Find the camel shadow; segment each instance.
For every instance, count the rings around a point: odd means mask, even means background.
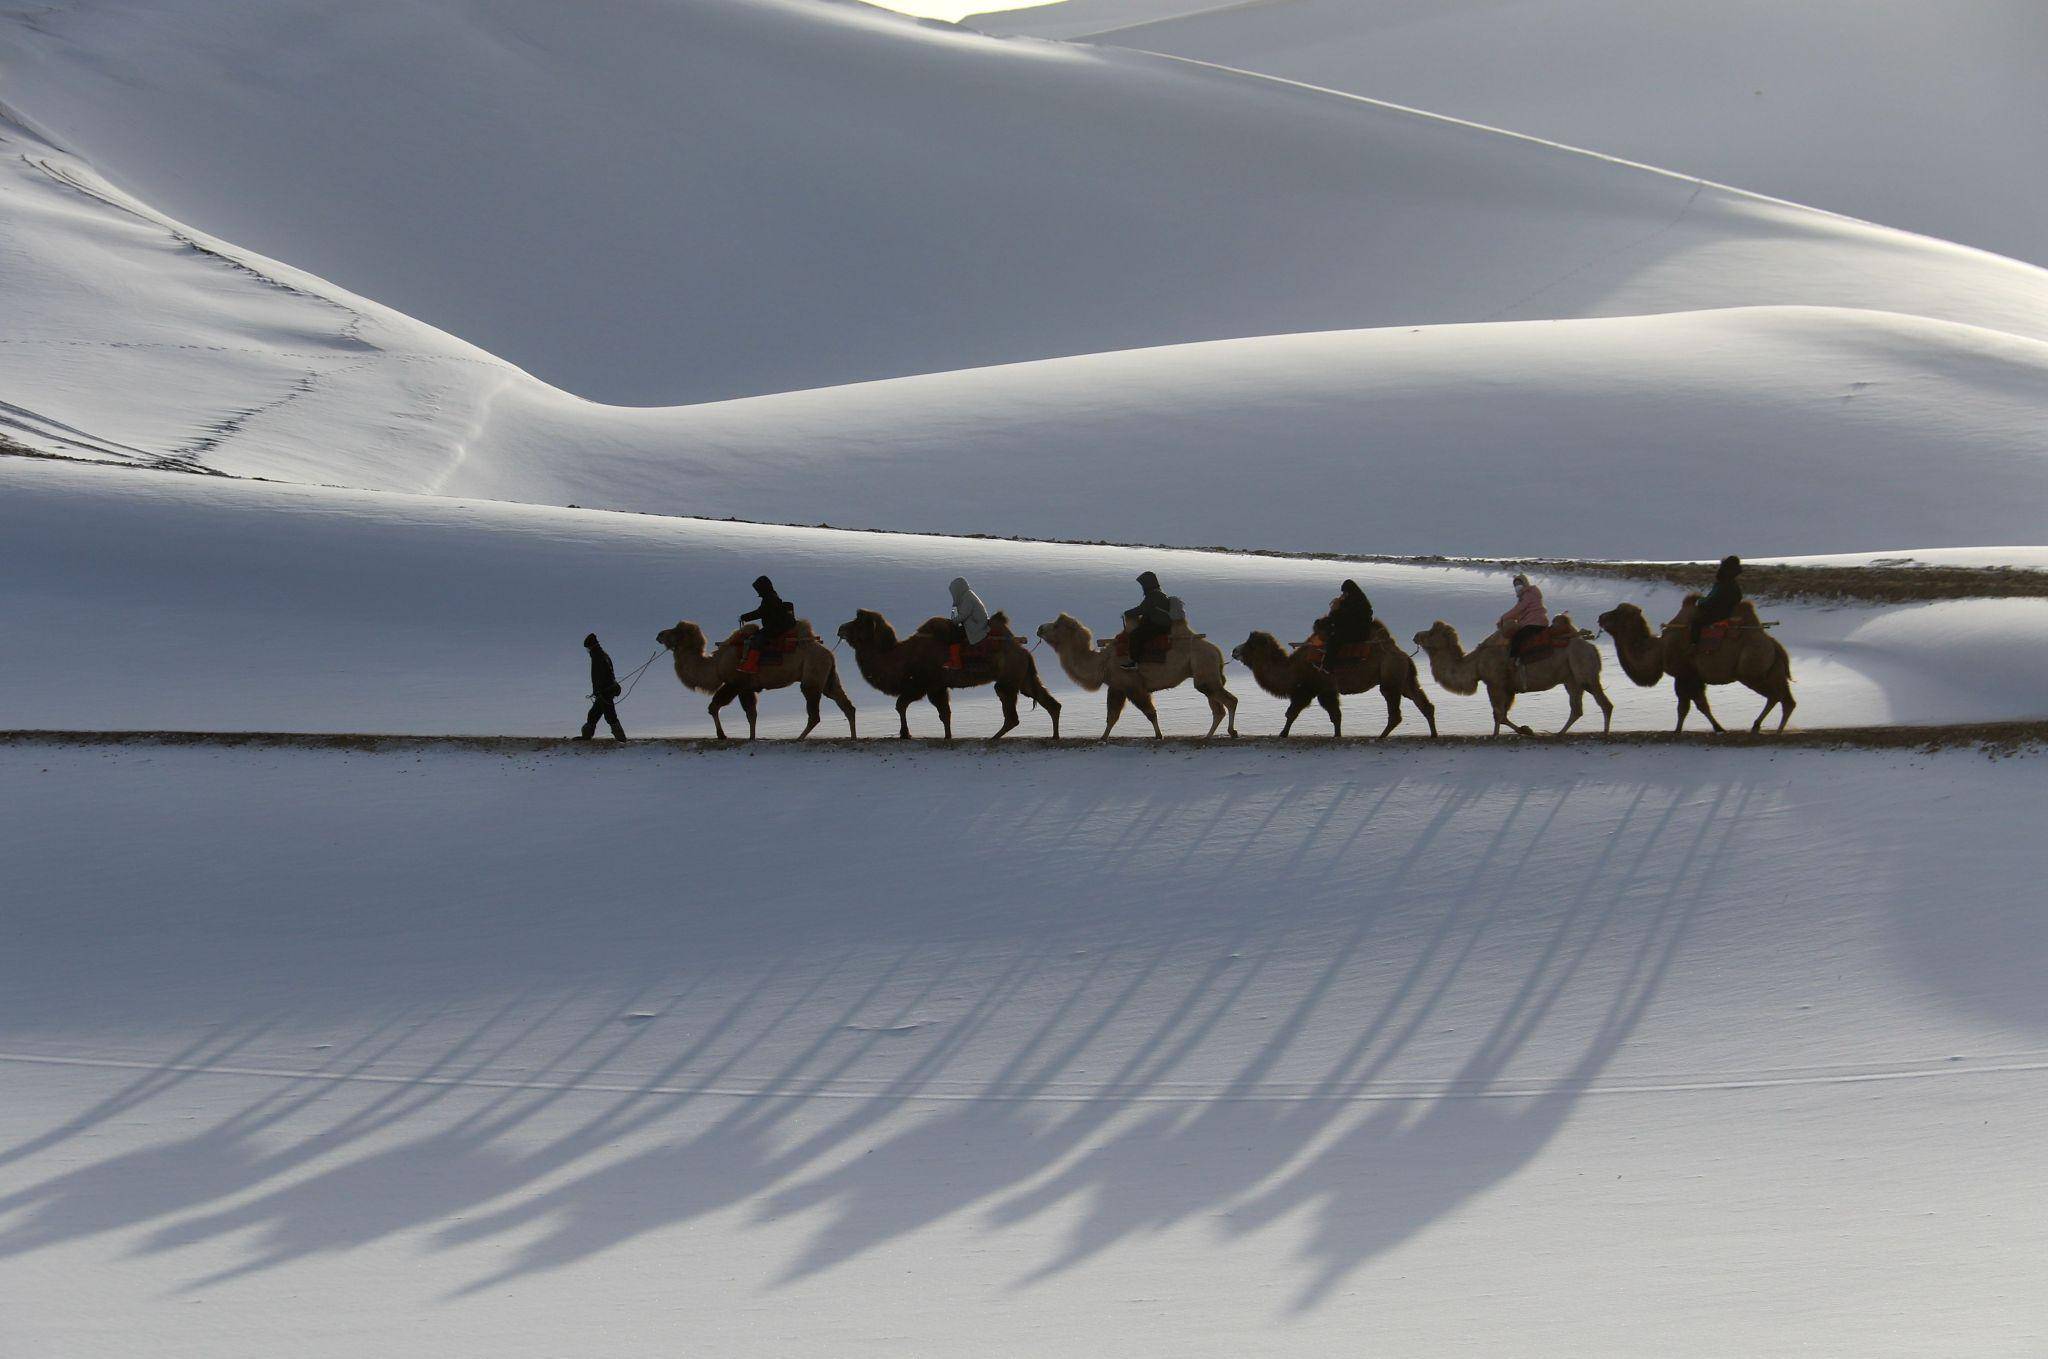
[[[1203,799],[1159,794],[1136,763],[1109,785],[1063,794],[1025,787],[1007,824],[1029,833],[991,862],[943,860],[938,872],[1024,873],[1050,903],[1023,927],[954,909],[947,895],[902,903],[897,944],[784,953],[730,998],[691,1011],[695,1036],[626,1084],[603,1074],[647,1047],[649,1029],[562,1025],[571,1001],[508,1000],[407,1080],[336,1100],[350,1073],[369,1070],[411,1026],[371,1031],[309,1078],[269,1089],[205,1131],[57,1174],[0,1201],[0,1253],[20,1253],[153,1222],[140,1250],[166,1254],[233,1237],[252,1243],[245,1259],[190,1282],[193,1290],[427,1227],[432,1250],[501,1250],[458,1295],[573,1264],[707,1214],[742,1208],[754,1225],[816,1223],[770,1287],[791,1286],[962,1213],[992,1235],[1019,1230],[1060,1209],[1073,1226],[1015,1285],[1026,1289],[1144,1236],[1205,1221],[1226,1238],[1306,1220],[1297,1309],[1316,1308],[1355,1270],[1513,1176],[1539,1155],[1648,1014],[1741,824],[1746,785],[1701,783],[1603,784],[1617,808],[1585,844],[1553,846],[1562,809],[1586,791],[1582,777],[1536,775],[1499,788],[1467,777],[1303,784],[1282,774],[1212,780]],[[36,1151],[162,1096],[172,1075],[153,1073],[30,1145]],[[963,1011],[893,1050],[890,1027],[953,989],[972,994]],[[934,807],[933,843],[974,843],[993,812]],[[540,1039],[555,1048],[524,1080],[480,1095],[474,1084]],[[1453,1043],[1436,1032],[1452,1018],[1477,1034]],[[1116,910],[1167,893],[1173,910]],[[746,1076],[753,1093],[715,1093]]]

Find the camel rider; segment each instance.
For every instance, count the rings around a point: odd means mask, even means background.
[[[1368,640],[1372,633],[1375,617],[1371,602],[1354,580],[1345,579],[1338,595],[1331,601],[1329,612],[1314,623],[1314,632],[1323,639],[1325,660],[1319,666],[1326,669],[1328,658],[1339,653],[1341,648]]]
[[[990,632],[989,616],[984,604],[964,577],[955,577],[949,585],[952,602],[951,621],[953,625],[953,634],[948,663],[948,669],[961,669],[964,665],[964,647],[978,645],[986,639]]]
[[[740,668],[749,673],[758,670],[761,653],[769,643],[793,631],[796,621],[795,607],[780,597],[769,577],[761,575],[752,584],[760,599],[758,607],[739,616],[741,622],[756,622],[759,626]]]
[[[1170,633],[1174,619],[1173,599],[1163,591],[1155,573],[1147,569],[1136,578],[1143,591],[1141,602],[1128,613],[1130,624],[1127,639],[1127,652],[1120,665],[1126,669],[1135,669],[1144,647],[1155,639]]]
[[[614,738],[620,741],[627,740],[613,702],[623,692],[615,674],[613,663],[601,646],[596,634],[587,634],[583,644],[589,655],[593,702],[577,740],[593,740],[597,724],[601,718],[608,724]]]
[[[1696,646],[1699,642],[1703,628],[1729,619],[1744,597],[1738,578],[1743,568],[1738,556],[1728,555],[1719,564],[1714,583],[1706,595],[1695,606],[1690,626],[1691,641]]]
[[[1499,634],[1507,639],[1509,656],[1519,662],[1521,653],[1528,643],[1547,629],[1550,622],[1541,591],[1522,573],[1512,577],[1516,595],[1516,604],[1499,618],[1497,626]]]

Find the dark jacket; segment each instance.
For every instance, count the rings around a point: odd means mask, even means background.
[[[1372,631],[1375,615],[1369,599],[1355,582],[1347,580],[1331,605],[1330,612],[1315,622],[1315,631],[1322,636],[1327,645],[1335,647],[1367,640]]]
[[[1139,625],[1147,629],[1162,632],[1170,629],[1173,621],[1171,597],[1164,592],[1154,574],[1148,571],[1138,578],[1143,590],[1141,602],[1130,611]]]
[[[796,625],[795,606],[781,598],[769,578],[762,576],[753,583],[762,601],[756,609],[740,615],[740,622],[759,622],[762,636],[776,636],[788,632]]]
[[[590,655],[592,697],[603,700],[618,696],[622,689],[616,678],[613,664],[607,653],[598,644],[587,647]]]
[[[1730,618],[1744,596],[1735,572],[1725,571],[1718,575],[1709,592],[1699,601],[1695,611],[1695,627],[1705,627]]]

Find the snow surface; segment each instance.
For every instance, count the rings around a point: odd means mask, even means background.
[[[1719,0],[1712,4],[1648,4],[1633,0],[1178,0],[1070,0],[1059,4],[968,18],[982,31],[1084,39],[1218,63],[1470,119],[2048,264],[2048,180],[2025,169],[2048,160],[2048,121],[2041,116],[2040,72],[2048,63],[2048,9],[2034,0]]]
[[[753,600],[746,583],[765,571],[827,637],[859,607],[879,608],[905,630],[947,607],[946,582],[962,572],[1026,633],[1064,609],[1103,633],[1136,598],[1135,574],[1153,568],[1188,604],[1193,623],[1228,651],[1256,628],[1299,639],[1348,575],[1359,579],[1402,639],[1443,617],[1475,646],[1513,599],[1504,569],[1397,566],[785,528],[249,483],[0,460],[0,606],[29,644],[0,651],[0,728],[274,730],[569,735],[584,716],[587,670],[579,639],[594,628],[624,673],[655,651],[655,632],[686,618],[718,637]],[[1794,661],[1802,727],[2048,717],[2039,677],[2048,667],[2048,600],[1952,601],[1890,608],[1767,606]],[[662,661],[622,707],[629,733],[709,734],[704,697],[684,692]],[[1551,606],[1585,625],[1623,598],[1662,618],[1678,608],[1676,588],[1561,576],[1544,581]],[[1664,729],[1676,712],[1669,686],[1637,689],[1608,654],[1606,682],[1621,728]],[[1043,648],[1040,669],[1067,707],[1064,735],[1099,734],[1104,698],[1076,691]],[[1491,725],[1485,698],[1450,696],[1424,674],[1444,731],[1485,732]],[[867,688],[844,650],[839,662],[867,735],[893,735],[893,702]],[[1231,666],[1244,731],[1277,732],[1285,707]],[[1185,686],[1161,702],[1167,730],[1197,735],[1208,726],[1206,705]],[[981,691],[955,708],[958,735],[987,734],[997,723],[993,699]],[[789,735],[801,725],[802,702],[788,692],[764,697],[765,731]],[[1567,703],[1554,692],[1523,697],[1516,710],[1539,729],[1561,726]],[[1375,695],[1346,703],[1352,734],[1377,734],[1385,711]],[[1762,701],[1738,688],[1716,696],[1721,717],[1747,724]],[[1048,720],[1026,708],[1023,735],[1049,735]],[[936,736],[937,721],[920,706],[913,728]],[[1320,715],[1304,718],[1303,733],[1328,732]],[[64,658],[61,682],[50,682],[52,657]],[[820,734],[845,734],[836,712]],[[1406,734],[1426,730],[1411,710]]]
[[[479,350],[321,280],[185,227],[23,134],[24,157],[0,165],[0,241],[24,258],[0,317],[8,366],[0,432],[29,446],[69,456],[177,463],[247,476],[528,501],[855,526],[1304,550],[1684,557],[1853,550],[1898,543],[1958,547],[2035,537],[2048,507],[2048,344],[1992,329],[1851,309],[1775,307],[1533,324],[1506,322],[1257,337],[1069,358],[679,408],[627,409],[590,403],[539,383]],[[1741,532],[1730,534],[1727,495],[1744,503]]]
[[[34,1356],[438,1353],[992,1354],[1423,1354],[2038,1353],[2048,1333],[2037,1265],[2048,1242],[2038,1130],[2048,1110],[2038,764],[1944,755],[1402,748],[1378,759],[1251,750],[1019,754],[594,751],[556,757],[0,747],[0,798],[10,810],[10,946],[0,953],[0,1287],[8,1352]]]
[[[0,743],[0,1356],[734,1354],[2035,1354],[2048,1345],[2039,1129],[2048,1099],[2039,759],[1534,742],[934,751],[881,740],[851,749],[281,750]],[[0,16],[0,446],[126,468],[0,456],[0,727],[568,734],[582,716],[590,628],[628,675],[678,617],[725,625],[764,569],[827,631],[862,605],[914,625],[961,572],[1026,627],[1065,609],[1106,628],[1152,567],[1226,647],[1256,626],[1296,638],[1349,574],[1403,636],[1442,616],[1475,641],[1509,601],[1505,572],[930,536],[970,532],[1375,552],[1716,557],[1725,552],[2040,566],[2048,388],[2048,271],[1971,249],[1436,116],[1141,52],[1007,40],[809,0],[60,0]],[[1901,607],[1767,607],[1795,660],[1801,727],[2044,717],[2048,600],[1965,600]],[[1961,104],[1899,113],[1954,153],[1953,210],[2007,212],[1983,178]],[[622,705],[635,735],[704,734],[703,700],[655,666]],[[1543,583],[1582,624],[1622,597],[1667,614],[1676,590],[1561,576]],[[1697,110],[1697,86],[1645,59],[1644,127]],[[1668,726],[1671,696],[1631,685],[1607,654],[1620,728]],[[1937,74],[1981,50],[1983,4],[1915,58]],[[1038,653],[1075,736],[1098,732],[1102,709]],[[1245,731],[1273,732],[1283,707],[1232,666]],[[1447,732],[1482,730],[1485,705],[1425,681]],[[2026,129],[1995,127],[1981,151],[2031,166]],[[894,725],[841,653],[866,735]],[[1181,690],[1161,706],[1169,732],[1207,725]],[[768,695],[764,735],[796,730],[797,700]],[[994,729],[986,697],[960,705],[962,736]],[[1540,729],[1564,717],[1554,693],[1517,706]],[[1377,700],[1351,702],[1352,733],[1378,730]]]
[[[50,140],[163,213],[448,330],[557,386],[594,400],[666,404],[1188,341],[1387,325],[1625,315],[1757,304],[1827,305],[1895,311],[2048,338],[2048,272],[1942,243],[1403,109],[1121,51],[995,39],[855,5],[796,0],[454,0],[333,5],[319,0],[112,0],[51,5],[0,23],[8,105]]]

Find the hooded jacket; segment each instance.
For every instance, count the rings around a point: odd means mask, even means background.
[[[757,608],[741,615],[739,622],[759,622],[763,637],[775,636],[788,632],[795,626],[795,607],[781,598],[770,579],[764,575],[756,579],[753,586],[762,601]]]
[[[990,629],[988,613],[983,602],[973,591],[964,577],[955,577],[949,587],[953,603],[952,620],[962,626],[969,645],[981,643],[988,636]]]
[[[1511,634],[1519,628],[1528,626],[1545,627],[1550,622],[1540,589],[1532,583],[1525,583],[1517,589],[1516,604],[1498,620],[1498,627],[1503,634]]]
[[[1328,614],[1316,621],[1314,627],[1329,646],[1336,647],[1366,640],[1371,632],[1374,620],[1374,611],[1369,599],[1355,581],[1345,580],[1336,599],[1332,600]]]

